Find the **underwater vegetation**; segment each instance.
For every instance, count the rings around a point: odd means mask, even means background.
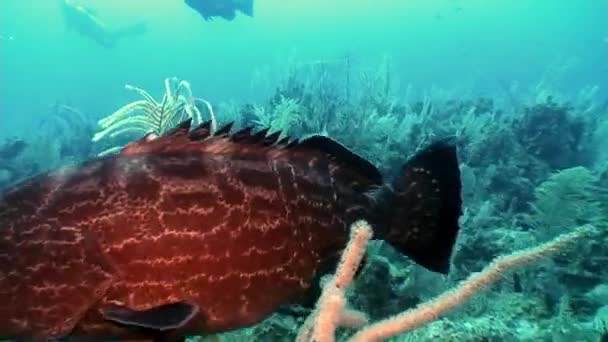
[[[209,112],[211,129],[215,131],[217,124],[210,102],[193,96],[190,84],[186,81],[175,78],[167,78],[164,82],[165,91],[161,100],[157,102],[146,90],[130,85],[125,86],[126,90],[131,90],[141,95],[144,99],[127,104],[112,114],[99,121],[100,130],[93,136],[92,141],[97,142],[103,139],[119,138],[124,135],[131,136],[153,134],[157,136],[162,135],[186,119],[190,119],[195,126],[203,122],[203,116],[196,103],[203,103]],[[116,146],[99,153],[103,155],[117,152],[122,146]]]
[[[454,268],[446,280],[431,274],[395,254],[389,246],[372,242],[368,250],[366,265],[347,293],[347,301],[375,322],[425,302],[466,278],[471,272],[482,269],[495,257],[534,245],[585,224],[591,224],[599,229],[593,238],[583,238],[575,245],[563,250],[554,260],[541,263],[540,267],[505,273],[503,281],[477,294],[470,303],[412,332],[388,340],[397,341],[598,341],[608,333],[606,321],[607,285],[606,253],[608,208],[605,144],[607,137],[608,107],[595,99],[598,87],[584,88],[574,97],[563,96],[545,78],[529,90],[510,95],[508,102],[501,98],[473,98],[439,90],[428,92],[422,99],[410,100],[410,87],[406,88],[406,96],[394,97],[389,69],[382,65],[374,75],[362,75],[356,85],[355,77],[328,77],[323,70],[316,76],[307,69],[306,75],[288,74],[266,104],[249,106],[218,108],[218,117],[228,116],[245,125],[251,122],[288,132],[293,136],[321,133],[335,138],[377,164],[385,174],[391,174],[404,156],[413,154],[428,142],[439,138],[452,137],[459,148],[463,184],[464,214],[461,220],[462,228],[452,261]],[[291,341],[294,336],[294,326],[301,326],[303,319],[279,313],[259,326],[244,331],[221,335],[226,342],[246,338]],[[342,340],[352,333],[352,329],[338,329],[338,339]],[[343,83],[336,84],[336,80],[350,79],[350,88]]]
[[[324,290],[317,305],[301,305],[282,308],[256,326],[211,336],[190,337],[197,340],[234,341],[295,341],[300,330],[300,341],[322,340],[357,338],[356,331],[369,322],[380,322],[389,316],[405,319],[380,323],[389,334],[363,338],[367,341],[386,337],[390,341],[595,341],[608,338],[608,228],[608,157],[601,153],[608,138],[608,108],[594,100],[595,92],[585,89],[575,98],[560,96],[545,85],[523,94],[509,94],[517,101],[506,101],[502,98],[472,98],[456,93],[431,90],[417,99],[409,87],[398,97],[389,67],[382,65],[375,74],[349,69],[350,77],[328,77],[323,68],[288,74],[264,102],[212,104],[193,95],[189,82],[167,77],[160,101],[141,88],[127,86],[144,98],[125,105],[97,121],[67,105],[52,108],[63,120],[49,118],[43,129],[47,148],[39,149],[40,142],[29,136],[0,143],[0,187],[7,187],[42,172],[104,155],[109,156],[179,132],[179,123],[188,122],[205,131],[205,136],[217,134],[226,138],[228,131],[245,140],[261,131],[275,143],[284,138],[289,140],[330,137],[376,165],[385,179],[395,179],[403,163],[437,141],[449,141],[457,148],[463,205],[459,234],[452,252],[450,272],[445,276],[430,272],[382,241],[369,241],[367,223],[356,223],[340,269],[332,268],[320,282]]]

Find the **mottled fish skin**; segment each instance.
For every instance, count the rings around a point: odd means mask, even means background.
[[[348,223],[365,216],[372,204],[367,191],[383,183],[378,171],[365,162],[357,171],[350,169],[330,151],[315,148],[319,141],[296,143],[276,142],[278,135],[251,134],[245,131],[229,136],[220,130],[220,135],[210,136],[207,124],[191,130],[186,123],[169,134],[154,140],[145,139],[127,146],[120,155],[94,160],[81,165],[34,178],[13,188],[0,197],[0,319],[0,338],[54,338],[68,336],[82,336],[127,338],[143,332],[110,321],[102,315],[104,308],[111,306],[125,307],[133,311],[147,310],[170,303],[185,302],[198,306],[198,313],[180,329],[180,335],[209,333],[234,329],[258,323],[283,304],[297,301],[310,287],[321,264],[341,250],[346,243]]]

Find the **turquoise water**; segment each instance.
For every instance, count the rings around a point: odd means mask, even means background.
[[[448,275],[438,275],[419,266],[384,243],[371,242],[365,264],[347,300],[375,321],[428,301],[489,264],[497,256],[534,246],[571,231],[591,231],[555,256],[505,274],[496,284],[478,293],[471,302],[391,341],[608,341],[608,91],[608,0],[255,0],[253,17],[238,13],[234,20],[216,18],[210,22],[180,0],[79,0],[80,15],[66,13],[65,0],[0,0],[0,191],[40,174],[112,153],[149,132],[162,135],[182,119],[191,116],[196,125],[213,117],[219,126],[232,121],[238,127],[253,126],[257,130],[267,127],[293,138],[319,134],[329,136],[371,162],[390,180],[407,158],[437,140],[448,138],[457,146],[462,187],[463,213]],[[188,108],[161,125],[125,121],[126,132],[105,126],[101,120],[142,97],[125,84],[143,89],[159,101],[165,93],[165,82],[186,96],[170,100]],[[306,316],[282,309],[254,327],[204,339],[226,341],[292,341]],[[343,341],[353,330],[341,328],[336,335]],[[92,38],[96,32],[111,40],[111,45]],[[0,225],[4,207],[0,196]],[[125,117],[147,113],[135,110]]]
[[[574,90],[585,84],[606,83],[607,28],[605,24],[608,4],[602,0],[580,1],[413,1],[393,0],[371,1],[286,1],[277,0],[255,1],[255,18],[241,16],[231,22],[219,20],[204,23],[198,14],[177,0],[153,1],[88,0],[83,2],[93,7],[108,26],[117,27],[144,20],[149,26],[146,34],[125,39],[112,49],[105,49],[66,27],[56,1],[48,0],[2,0],[0,16],[1,34],[15,40],[2,40],[0,93],[3,117],[9,117],[9,124],[35,121],[54,101],[70,101],[98,115],[108,113],[126,96],[121,86],[127,82],[150,90],[158,86],[159,80],[172,76],[188,79],[196,88],[196,93],[213,101],[261,99],[264,91],[251,84],[256,70],[268,69],[272,77],[280,76],[281,67],[291,61],[302,63],[350,57],[360,65],[374,68],[386,54],[392,58],[396,78],[404,85],[411,84],[417,89],[427,89],[432,85],[450,89],[468,87],[479,93],[497,88],[497,81],[529,83],[537,81],[550,64],[573,60],[575,66],[563,81]],[[36,94],[36,102],[19,94]]]

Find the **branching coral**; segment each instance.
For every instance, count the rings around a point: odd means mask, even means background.
[[[211,106],[208,101],[193,96],[190,84],[186,81],[173,78],[165,78],[165,92],[161,101],[156,101],[146,90],[130,85],[126,85],[126,89],[139,93],[145,99],[132,102],[122,107],[112,114],[99,121],[101,130],[94,135],[93,142],[98,142],[107,137],[112,138],[129,134],[137,134],[142,135],[150,133],[161,135],[178,123],[188,118],[192,119],[194,124],[198,124],[203,121],[201,112],[197,106],[197,102],[205,105],[211,117],[212,125],[212,130],[216,130],[216,120]],[[100,153],[102,155],[113,153],[119,150],[122,146],[114,146]]]
[[[285,135],[289,135],[293,134],[293,129],[302,122],[302,112],[303,108],[298,100],[281,96],[278,102],[271,110],[267,110],[265,107],[257,106],[254,108],[254,112],[257,119],[253,122],[260,127],[269,127],[271,132],[280,131]]]
[[[529,218],[529,222],[537,233],[541,235],[551,235],[562,231],[568,227],[582,222],[600,225],[604,218],[601,211],[601,198],[607,194],[606,190],[597,187],[598,177],[581,165],[552,174],[534,190],[535,201],[531,203],[532,214]],[[553,227],[549,231],[542,227]]]
[[[585,137],[589,129],[587,120],[583,117],[573,113],[573,108],[566,104],[559,104],[550,100],[546,102],[525,108],[525,115],[515,124],[514,131],[516,138],[529,153],[545,163],[553,169],[565,168],[585,163],[587,157],[583,148]]]
[[[452,289],[429,301],[387,319],[368,325],[364,314],[346,307],[346,289],[352,282],[356,271],[365,253],[367,244],[372,236],[372,229],[364,220],[352,224],[350,241],[344,251],[335,274],[323,287],[323,291],[315,309],[301,328],[296,339],[297,342],[335,342],[335,330],[339,327],[360,327],[366,325],[350,338],[349,342],[372,342],[383,341],[390,337],[413,331],[423,325],[437,320],[439,316],[465,303],[484,288],[500,280],[507,271],[525,266],[569,247],[577,241],[596,233],[596,228],[589,225],[577,227],[573,232],[563,234],[545,243],[496,258],[480,272],[472,274]]]
[[[83,141],[90,140],[90,136],[94,134],[96,127],[95,119],[75,107],[61,103],[56,103],[50,107],[49,114],[42,119],[40,133],[35,136],[36,140],[39,140],[36,145],[49,144],[48,139],[54,139],[58,150],[58,156],[62,161],[68,159],[72,162],[79,161],[91,157],[93,150],[93,143]],[[58,159],[55,164],[62,162]],[[65,133],[70,131],[70,135]],[[42,147],[35,147],[39,149]]]

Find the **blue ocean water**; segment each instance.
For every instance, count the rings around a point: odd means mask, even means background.
[[[374,320],[400,312],[428,299],[480,269],[498,255],[533,246],[584,225],[592,225],[598,236],[582,240],[570,253],[511,274],[467,306],[394,341],[601,341],[608,340],[608,121],[608,0],[254,0],[252,17],[237,11],[236,17],[207,20],[181,0],[0,0],[0,190],[42,173],[91,159],[143,136],[146,129],[161,135],[179,120],[126,132],[108,130],[100,121],[141,96],[124,85],[139,87],[160,100],[165,92],[165,83],[191,93],[184,101],[198,110],[205,121],[213,113],[219,124],[236,121],[238,126],[270,127],[294,138],[318,133],[334,138],[375,164],[383,174],[393,176],[406,158],[435,140],[455,136],[459,150],[464,205],[460,233],[452,258],[453,269],[448,277],[432,274],[384,246],[372,245],[367,266],[354,286],[360,294],[348,298]],[[293,340],[302,317],[278,314],[253,328],[219,337],[224,340]],[[225,0],[225,6],[238,6],[239,0]],[[177,85],[181,79],[188,82],[187,89]]]
[[[3,37],[0,62],[3,126],[34,121],[45,112],[48,104],[57,101],[69,101],[99,116],[112,111],[127,96],[120,85],[128,83],[153,90],[164,77],[175,76],[187,79],[196,86],[196,92],[212,101],[261,99],[264,92],[251,85],[252,75],[263,68],[269,69],[272,77],[280,76],[280,66],[292,61],[301,63],[350,57],[362,66],[375,67],[386,54],[392,58],[395,78],[405,85],[411,84],[417,89],[427,89],[432,85],[450,89],[468,87],[479,93],[498,87],[497,83],[515,81],[526,84],[537,81],[549,65],[571,60],[575,65],[562,82],[573,91],[585,84],[606,85],[607,30],[605,1],[470,1],[414,1],[392,0],[373,1],[321,0],[287,2],[278,0],[256,1],[254,19],[240,15],[235,21],[203,22],[200,15],[177,0],[153,1],[88,0],[83,2],[94,9],[109,28],[117,28],[141,21],[147,22],[147,34],[123,39],[112,49],[104,48],[67,27],[56,0],[3,0],[0,22]],[[36,94],[36,101],[32,101],[19,94]]]

